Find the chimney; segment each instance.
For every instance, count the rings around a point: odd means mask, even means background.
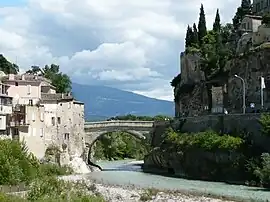
[[[64,94],[62,92],[61,96],[63,100],[64,97]]]
[[[9,75],[9,80],[14,80],[15,79],[15,75],[13,74],[9,74],[8,77]]]

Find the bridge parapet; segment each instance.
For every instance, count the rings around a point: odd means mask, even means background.
[[[112,127],[118,127],[116,126],[123,127],[153,127],[154,123],[154,121],[105,121],[101,122],[86,122],[85,124],[85,128],[95,128]]]

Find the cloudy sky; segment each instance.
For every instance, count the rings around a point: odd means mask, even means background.
[[[142,94],[148,96],[163,99],[172,100],[172,90],[169,83],[172,78],[179,73],[179,53],[183,51],[186,28],[187,24],[197,23],[200,3],[204,4],[207,20],[207,26],[211,28],[216,9],[219,8],[223,22],[231,21],[237,6],[240,5],[240,0],[0,0],[0,50],[10,61],[18,63],[23,72],[32,65],[42,66],[53,63],[59,64],[62,71],[70,76],[74,82],[92,85],[106,85]]]

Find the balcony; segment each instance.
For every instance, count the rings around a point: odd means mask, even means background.
[[[26,126],[30,125],[26,122],[26,106],[22,105],[17,105],[13,108],[13,112],[12,115],[8,116],[9,117],[8,122],[10,127]]]

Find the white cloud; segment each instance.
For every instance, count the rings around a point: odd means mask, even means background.
[[[0,8],[0,51],[13,62],[17,61],[23,71],[32,65],[42,65],[53,63],[59,64],[62,71],[70,75],[75,82],[90,84],[104,84],[128,90],[153,97],[172,100],[173,96],[169,81],[179,72],[179,52],[183,50],[183,44],[187,24],[197,23],[200,5],[201,1],[205,8],[208,28],[211,28],[216,11],[219,7],[223,22],[230,20],[240,2],[236,2],[232,0],[184,0],[180,1],[174,0],[124,0],[80,0],[80,2],[73,0],[28,0],[26,5],[19,7],[12,7]]]

